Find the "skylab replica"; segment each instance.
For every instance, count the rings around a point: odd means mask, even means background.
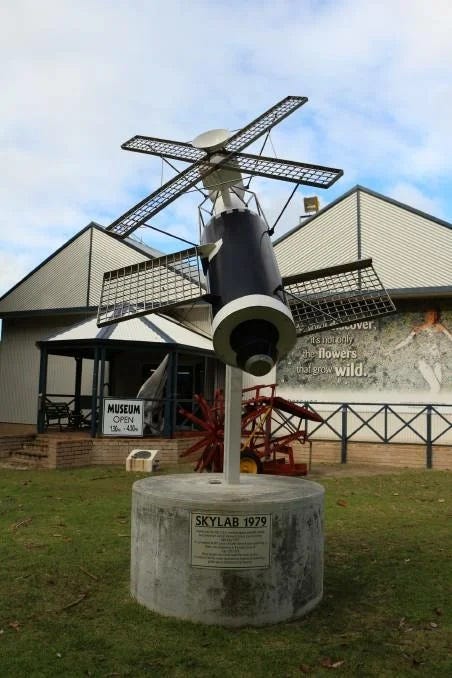
[[[280,275],[270,238],[271,232],[256,195],[245,188],[244,175],[260,176],[318,188],[328,188],[343,175],[343,170],[245,153],[244,149],[308,101],[306,97],[288,96],[233,135],[224,129],[215,129],[199,135],[190,144],[137,135],[122,145],[123,149],[189,162],[188,167],[114,221],[106,230],[120,238],[125,238],[190,188],[201,181],[211,204],[206,224],[203,214],[207,212],[202,204],[200,208],[202,231],[199,246],[105,273],[97,323],[101,326],[153,312],[164,312],[176,306],[203,299],[211,304],[213,345],[217,356],[227,364],[258,376],[266,375],[277,362],[291,350],[298,336],[333,328],[392,312],[394,307],[368,259],[284,278]]]
[[[323,597],[323,488],[315,483],[297,478],[240,473],[243,370],[259,377],[267,373],[292,348],[298,336],[389,313],[394,309],[369,260],[348,263],[328,269],[282,278],[275,259],[269,228],[256,196],[246,188],[243,175],[256,175],[316,187],[329,188],[342,174],[341,170],[243,153],[245,148],[306,102],[307,98],[289,96],[232,136],[227,130],[213,130],[200,135],[190,144],[138,136],[125,143],[122,148],[190,162],[190,166],[115,221],[107,230],[121,239],[129,235],[184,192],[202,181],[209,207],[204,223],[204,203],[200,209],[201,227],[200,244],[183,251],[105,273],[97,323],[103,325],[203,299],[211,305],[213,344],[218,357],[226,363],[223,473],[179,474],[141,479],[134,484],[132,494],[131,591],[136,600],[153,611],[198,622],[230,626],[259,625],[295,619],[311,610]]]

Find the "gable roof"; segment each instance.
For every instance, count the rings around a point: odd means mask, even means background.
[[[137,342],[143,342],[155,344],[175,344],[191,348],[195,348],[200,351],[213,351],[212,342],[207,338],[191,330],[170,318],[157,314],[152,314],[147,317],[141,317],[123,321],[101,328],[97,327],[96,318],[92,318],[62,331],[38,343],[44,343],[52,345],[63,342],[112,341]]]
[[[282,275],[286,276],[370,257],[385,287],[394,294],[401,295],[430,294],[452,296],[452,225],[425,213],[358,185],[338,199],[274,242],[275,253]]]
[[[0,298],[0,317],[11,315],[24,315],[48,311],[80,312],[94,309],[98,305],[104,272],[118,267],[141,262],[155,256],[160,256],[160,252],[130,239],[120,240],[107,232],[95,222],[91,222],[52,254]]]

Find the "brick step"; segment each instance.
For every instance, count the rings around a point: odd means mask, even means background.
[[[47,457],[39,456],[25,455],[18,453],[16,453],[8,458],[3,460],[2,467],[7,468],[22,470],[38,468],[42,468],[46,466]]]
[[[14,454],[19,457],[44,458],[48,457],[47,449],[40,446],[34,446],[24,445],[21,450],[16,451]]]
[[[47,441],[36,439],[27,441],[22,444],[21,449],[16,451],[15,454],[19,456],[34,457],[40,458],[48,456],[48,445]]]

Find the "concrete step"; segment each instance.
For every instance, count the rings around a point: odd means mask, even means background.
[[[22,457],[40,458],[47,457],[48,453],[48,448],[47,441],[42,441],[35,439],[23,443],[20,450],[15,453],[16,456]]]
[[[22,460],[18,460],[12,457],[7,458],[3,458],[0,463],[0,468],[6,469],[23,470],[27,470],[37,468],[37,466],[23,461]]]
[[[15,455],[19,456],[35,458],[43,458],[48,456],[47,450],[40,447],[23,446],[22,450],[16,452]]]
[[[9,457],[3,460],[3,467],[13,468],[31,469],[34,468],[43,468],[47,466],[47,453],[38,449],[33,449],[31,450],[24,450],[16,452]]]
[[[7,469],[23,470],[27,470],[43,468],[47,467],[44,462],[40,460],[24,459],[13,456],[8,458],[3,458],[0,462],[0,468]]]

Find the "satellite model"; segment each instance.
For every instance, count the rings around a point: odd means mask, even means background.
[[[392,313],[395,309],[373,268],[371,258],[311,272],[282,278],[274,255],[270,230],[256,196],[246,188],[242,175],[255,175],[320,188],[328,188],[343,175],[343,170],[243,153],[245,148],[305,103],[306,97],[288,96],[236,133],[230,134],[226,129],[216,129],[200,134],[190,144],[137,135],[122,145],[123,149],[190,162],[188,167],[114,221],[106,230],[119,238],[125,238],[186,191],[201,181],[211,202],[208,223],[201,217],[203,228],[199,246],[105,273],[98,315],[98,325],[102,326],[153,312],[165,312],[176,306],[203,299],[211,304],[213,345],[217,356],[225,363],[257,376],[267,374],[277,362],[291,350],[298,336]]]

